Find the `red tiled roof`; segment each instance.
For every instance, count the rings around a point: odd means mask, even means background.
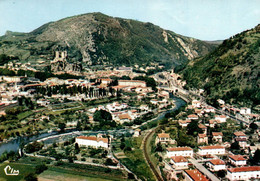
[[[102,78],[99,80],[104,81],[112,81],[112,79],[108,78]]]
[[[221,122],[218,120],[209,120],[210,125],[211,124],[214,124],[214,122],[219,123]]]
[[[97,141],[100,142],[101,141],[105,143],[108,143],[108,138],[97,138]]]
[[[235,138],[235,140],[239,142],[243,141],[247,141],[247,138]]]
[[[182,156],[174,156],[170,158],[176,163],[184,162],[188,162],[187,159]]]
[[[167,148],[168,151],[189,151],[194,150],[192,148],[188,147],[176,147],[174,148]]]
[[[215,136],[223,136],[223,133],[221,132],[212,132],[212,135]]]
[[[206,149],[222,149],[226,148],[220,145],[213,145],[211,146],[204,146],[198,148],[205,150]]]
[[[192,170],[185,170],[185,173],[195,181],[209,181],[209,179],[208,179],[200,172],[196,169]]]
[[[241,155],[229,155],[229,159],[230,158],[236,161],[242,161],[247,160]]]
[[[93,136],[80,136],[76,138],[79,139],[83,139],[90,140],[97,141],[97,137]]]
[[[190,123],[192,121],[190,120],[179,120],[178,122],[182,124]]]
[[[169,134],[165,133],[162,133],[158,134],[158,137],[161,138],[169,138],[170,137]]]
[[[210,164],[211,163],[214,165],[225,165],[225,162],[224,161],[219,159],[214,159],[216,160],[210,160]]]
[[[78,139],[82,139],[95,141],[100,142],[101,141],[105,143],[108,143],[108,138],[98,138],[94,136],[80,136],[76,138]]]
[[[127,119],[131,120],[132,118],[128,115],[130,114],[122,114],[118,116],[120,120],[121,119]]]
[[[193,114],[189,115],[188,114],[188,118],[198,118],[198,116]]]
[[[226,116],[224,115],[219,115],[218,117],[222,118],[226,118]]]
[[[208,135],[205,134],[198,134],[199,138],[204,138]]]
[[[241,131],[237,131],[239,132],[235,132],[234,135],[237,136],[246,136],[246,134]]]
[[[134,82],[145,83],[145,81],[135,80],[118,80],[118,82]]]
[[[200,124],[197,126],[202,129],[206,129],[208,127],[204,126],[206,125]]]
[[[260,171],[260,166],[251,166],[247,167],[242,167],[232,168],[228,168],[228,171],[233,172],[243,172],[256,171]]]

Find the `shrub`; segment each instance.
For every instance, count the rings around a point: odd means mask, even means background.
[[[25,175],[24,178],[25,181],[37,181],[38,180],[36,175],[33,173],[29,173]]]
[[[48,169],[48,167],[44,164],[40,164],[42,165],[37,165],[35,168],[35,173],[38,174],[39,174]]]

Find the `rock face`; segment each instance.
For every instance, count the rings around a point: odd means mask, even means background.
[[[9,32],[4,36],[0,37],[0,54],[4,54],[18,56],[21,61],[28,61],[32,64],[37,61],[47,60],[49,62],[54,59],[54,53],[58,50],[66,50],[69,63],[76,62],[84,66],[91,65],[128,65],[140,64],[149,65],[152,61],[175,66],[182,65],[196,57],[207,54],[218,45],[191,38],[182,36],[170,31],[161,28],[150,23],[145,23],[133,20],[110,17],[100,13],[92,13],[67,18],[54,22],[48,23],[29,33],[15,33]]]
[[[82,67],[81,64],[73,63],[68,63],[67,60],[67,51],[56,51],[55,53],[55,57],[53,61],[51,61],[51,71],[53,72],[57,72],[61,71],[66,72],[78,72],[82,71]]]
[[[219,98],[231,103],[235,103],[247,106],[255,106],[260,104],[260,76],[259,72],[260,68],[260,24],[254,28],[243,32],[234,36],[227,40],[223,41],[223,43],[211,53],[203,57],[190,62],[189,64],[182,73],[187,82],[189,87],[196,87],[205,89],[207,96],[212,103],[215,103]]]

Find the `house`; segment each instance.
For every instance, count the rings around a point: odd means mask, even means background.
[[[224,170],[226,169],[226,166],[224,161],[220,159],[212,159],[214,160],[209,160],[211,161],[207,162],[206,166],[207,165],[211,171],[215,171]]]
[[[251,109],[249,108],[244,107],[240,109],[240,114],[251,114]]]
[[[218,120],[209,120],[209,126],[212,128],[214,128],[216,124],[220,124],[221,122]]]
[[[131,73],[133,68],[131,67],[118,67],[116,70],[120,72],[124,72],[125,73],[126,72]]]
[[[229,155],[228,158],[230,163],[235,166],[246,166],[247,164],[247,160],[241,155]]]
[[[251,149],[250,153],[252,154],[253,157],[254,155],[256,150],[259,149],[260,151],[260,144],[256,144],[255,146],[250,146],[250,151]]]
[[[197,142],[198,144],[203,143],[209,144],[208,143],[208,138],[206,134],[198,134],[197,138]]]
[[[107,148],[109,147],[109,143],[108,138],[97,137],[93,136],[80,136],[75,139],[76,143],[78,143],[79,146],[91,147],[98,148],[100,147]]]
[[[157,105],[159,101],[156,99],[152,99],[150,100],[151,104]]]
[[[125,122],[130,122],[132,119],[128,113],[124,113],[126,114],[122,114],[118,115],[118,117],[120,121],[121,124]]]
[[[170,141],[170,135],[166,133],[159,133],[157,136],[157,138],[158,142],[162,143],[166,143]]]
[[[251,179],[255,180],[259,180],[260,178],[260,166],[248,166],[250,167],[245,167],[229,168],[227,169],[227,173],[226,178],[227,178],[231,181],[241,180],[245,180],[247,181]]]
[[[141,134],[141,129],[136,129],[134,132],[133,138],[134,137],[139,137]]]
[[[201,173],[201,172],[196,169],[192,170],[186,170],[184,171],[185,181],[209,181],[209,179],[207,179],[207,177]]]
[[[223,105],[224,103],[225,105],[225,101],[224,100],[218,99],[218,101],[217,99],[218,103]]]
[[[216,110],[212,107],[208,107],[204,108],[204,111],[207,113],[214,113],[215,111]]]
[[[198,154],[202,156],[211,155],[224,155],[225,153],[225,147],[220,145],[214,145],[210,146],[203,146],[199,147]]]
[[[118,85],[121,86],[130,86],[137,87],[135,86],[142,87],[146,87],[146,82],[145,81],[135,80],[118,80]]]
[[[170,158],[172,159],[170,161],[172,165],[173,163],[173,167],[176,169],[187,169],[188,167],[188,160],[182,156],[175,156]]]
[[[167,149],[166,153],[168,158],[175,156],[191,157],[193,157],[193,149],[189,147],[177,147],[173,148],[167,148]]]
[[[246,146],[247,148],[247,137],[245,133],[241,131],[237,131],[239,132],[235,132],[234,135],[234,141],[236,141],[240,144],[238,145],[244,149]]]
[[[198,125],[198,126],[201,130],[202,128],[203,134],[207,134],[207,127],[205,125],[201,124]]]
[[[212,132],[212,141],[215,142],[222,143],[222,141],[223,133],[221,132]]]
[[[222,123],[226,122],[227,117],[224,115],[217,115],[216,117],[215,115],[215,120],[218,120]]]
[[[199,116],[202,117],[204,112],[202,109],[195,109],[195,113]]]
[[[102,84],[106,84],[106,85],[111,83],[112,81],[112,79],[108,78],[100,78],[102,79],[98,79],[98,83],[99,82]]]
[[[139,109],[143,111],[149,111],[149,106],[147,105],[140,105]]]
[[[193,108],[197,108],[201,107],[201,102],[197,100],[192,100],[192,106]]]
[[[188,125],[191,121],[192,120],[178,120],[179,125],[183,128],[183,127],[187,127]]]
[[[193,120],[197,120],[198,118],[198,116],[194,114],[190,114],[192,115],[188,115],[188,119]]]

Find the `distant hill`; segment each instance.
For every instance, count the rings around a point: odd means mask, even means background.
[[[253,29],[245,31],[226,40],[216,49],[211,53],[203,57],[190,62],[189,64],[182,72],[184,78],[188,83],[187,87],[191,87],[204,88],[208,96],[209,101],[213,103],[219,98],[229,102],[247,106],[258,105],[260,104],[260,79],[259,81],[260,73],[260,24]]]
[[[128,65],[141,64],[148,65],[152,62],[157,62],[175,66],[182,65],[192,59],[206,54],[213,50],[218,45],[211,43],[179,35],[173,32],[161,28],[151,23],[145,23],[133,20],[112,17],[99,13],[90,13],[67,18],[54,22],[48,23],[29,33],[17,33],[7,32],[5,36],[0,37],[0,54],[5,54],[8,56],[19,57],[21,62],[29,62],[36,65],[39,60],[48,62],[54,58],[54,52],[57,50],[68,50],[69,61],[82,63],[83,67],[88,64],[97,65]]]

